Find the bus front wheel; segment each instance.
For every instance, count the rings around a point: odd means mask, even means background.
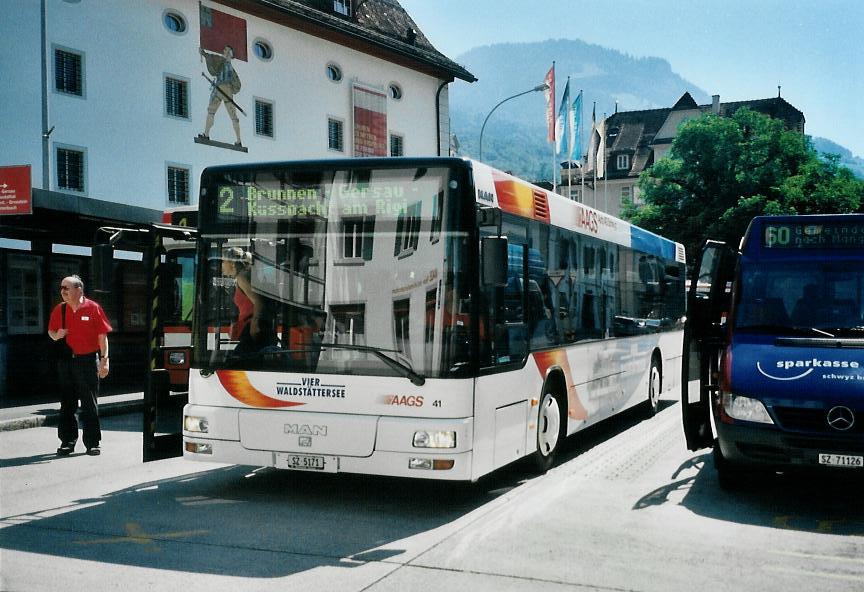
[[[652,417],[656,415],[659,409],[660,396],[662,389],[662,376],[659,363],[656,356],[652,358],[649,374],[648,389],[646,405],[646,413],[647,417]]]
[[[534,455],[534,463],[538,470],[545,472],[554,464],[555,458],[561,439],[562,416],[559,402],[551,392],[545,392],[540,402],[537,423],[537,450]]]

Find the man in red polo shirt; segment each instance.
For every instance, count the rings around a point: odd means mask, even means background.
[[[96,302],[84,296],[83,281],[77,276],[68,276],[61,281],[61,294],[63,302],[54,308],[49,319],[48,334],[55,342],[64,338],[71,351],[59,364],[60,378],[64,385],[62,394],[58,433],[61,444],[57,451],[58,455],[65,456],[73,453],[78,437],[78,427],[76,413],[80,399],[83,440],[89,456],[100,455],[101,432],[97,402],[100,379],[107,377],[109,371],[108,344],[107,334],[112,328],[101,306]],[[65,322],[60,316],[65,310]]]

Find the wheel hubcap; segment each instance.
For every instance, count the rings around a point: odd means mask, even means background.
[[[560,412],[556,401],[552,396],[547,394],[543,399],[539,415],[538,436],[538,447],[543,455],[547,456],[553,452],[556,448],[559,435],[560,425]]]
[[[652,365],[649,386],[649,398],[651,407],[655,409],[659,406],[659,381],[660,377],[658,368]]]

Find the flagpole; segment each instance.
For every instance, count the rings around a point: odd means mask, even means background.
[[[568,93],[568,104],[566,113],[568,134],[568,148],[567,152],[568,156],[567,160],[568,166],[568,193],[567,197],[572,200],[572,154],[574,149],[575,137],[572,128],[574,123],[572,114],[572,104]],[[570,79],[568,75],[567,89],[569,89],[569,83]]]
[[[605,143],[605,137],[604,140],[601,144],[604,149],[603,159],[604,159],[603,177],[604,189],[604,211],[609,214],[608,203],[608,192],[607,181],[608,177],[607,164],[609,163],[605,163],[605,152],[606,148]],[[605,111],[604,113],[603,120],[604,124],[603,129],[603,134],[606,135],[605,122],[607,117]]]
[[[579,145],[580,149],[579,151],[580,167],[581,189],[580,193],[581,201],[584,202],[584,191],[585,187],[584,182],[584,166],[586,163],[581,163],[581,152],[583,144],[584,135],[583,114],[584,109],[583,108],[584,100],[583,91],[580,89],[580,95],[581,99],[579,103],[580,110],[579,117],[580,125],[579,129],[580,139]]]
[[[593,207],[597,207],[597,154],[595,153],[593,168],[593,173],[592,196]],[[594,101],[592,109],[592,142],[596,129],[596,101]],[[598,144],[595,148],[599,149],[599,141]]]
[[[552,182],[553,188],[552,186],[553,193],[557,193],[557,178],[555,165],[557,160],[555,151],[556,141],[556,126],[553,120],[552,133]],[[554,119],[557,114],[555,108],[555,92],[554,83],[553,84],[551,99],[552,110],[551,113]],[[555,77],[555,62],[553,59],[552,68],[552,77],[554,81]]]

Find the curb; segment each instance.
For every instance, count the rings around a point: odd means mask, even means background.
[[[4,420],[0,420],[0,432],[12,431],[16,430],[47,426],[56,426],[58,421],[59,414],[59,410],[53,410],[43,414],[32,414],[16,418]],[[106,417],[138,412],[143,410],[143,400],[134,400],[111,403],[99,404],[99,417]]]

